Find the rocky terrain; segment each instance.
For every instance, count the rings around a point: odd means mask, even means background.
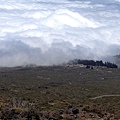
[[[118,120],[118,118],[114,116],[116,115],[110,113],[106,111],[101,110],[99,107],[100,106],[94,105],[90,105],[92,106],[85,105],[87,106],[80,105],[76,107],[74,107],[71,105],[69,105],[69,106],[63,109],[54,111],[49,110],[45,111],[41,111],[40,113],[35,112],[34,109],[26,109],[21,107],[15,106],[11,108],[7,106],[1,109],[0,116],[1,119],[4,120]],[[50,103],[51,106],[54,106],[54,103]],[[30,102],[29,105],[31,104]]]
[[[80,65],[74,66],[58,66],[38,67],[34,66],[28,67],[3,68],[0,69],[0,119],[3,120],[119,120],[120,118],[120,69],[100,67],[95,67],[92,69],[88,69],[85,67]]]

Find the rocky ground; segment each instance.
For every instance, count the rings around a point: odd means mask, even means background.
[[[119,120],[120,118],[120,68],[116,69],[100,68],[86,69],[85,67],[77,66],[52,66],[50,67],[39,67],[25,68],[21,67],[11,68],[1,68],[0,71],[0,119],[3,120]]]
[[[61,120],[59,119],[64,120],[66,119],[67,120],[117,120],[117,118],[115,118],[114,114],[110,114],[110,113],[103,111],[105,112],[100,111],[97,107],[96,105],[82,107],[84,106],[82,105],[76,107],[72,107],[72,105],[71,105],[66,108],[66,109],[53,112],[54,113],[50,112],[46,112],[45,114],[42,114],[44,115],[40,118],[44,120],[45,119],[49,119],[53,120],[51,119],[57,120]]]
[[[3,120],[120,120],[118,117],[113,114],[103,110],[104,109],[101,109],[99,105],[97,105],[93,104],[89,106],[90,105],[81,105],[75,106],[69,105],[65,108],[64,109],[60,109],[52,111],[51,110],[43,111],[42,110],[40,111],[39,112],[35,110],[36,105],[34,104],[36,103],[31,103],[28,101],[21,101],[16,98],[14,98],[13,102],[10,106],[9,102],[6,103],[3,99],[1,99],[0,104],[0,119]],[[55,103],[48,103],[52,106],[50,107],[54,106]]]
[[[80,105],[76,107],[74,107],[71,105],[70,105],[64,109],[62,109],[54,111],[46,110],[48,111],[41,111],[38,113],[33,110],[35,109],[27,109],[20,107],[22,108],[18,107],[14,107],[10,108],[11,107],[6,105],[6,107],[2,108],[0,112],[0,119],[3,120],[119,120],[115,115],[110,113],[106,111],[101,110],[97,105],[90,105],[92,106],[85,105],[87,106]],[[51,103],[51,105],[55,105],[53,104]]]

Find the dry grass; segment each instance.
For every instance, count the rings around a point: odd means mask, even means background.
[[[19,67],[17,68],[4,68],[0,69],[0,98],[1,96],[0,103],[0,109],[4,108],[5,106],[9,106],[10,108],[14,108],[22,110],[26,109],[33,110],[33,109],[37,112],[39,112],[49,110],[53,111],[58,109],[62,109],[66,107],[71,104],[75,106],[80,104],[87,105],[97,104],[98,105],[103,109],[110,112],[115,114],[120,117],[120,98],[119,96],[115,97],[107,97],[94,100],[90,100],[90,98],[101,95],[112,94],[120,94],[120,69],[97,68],[96,68],[92,70],[84,68],[77,66],[70,66],[72,67],[64,66],[50,66],[48,67],[24,68]],[[30,104],[33,104],[30,109]]]

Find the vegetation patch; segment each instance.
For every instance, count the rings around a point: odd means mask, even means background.
[[[59,119],[68,120],[74,120],[80,119],[84,120],[89,119],[93,120],[100,119],[120,119],[120,79],[120,69],[110,68],[100,66],[92,69],[88,69],[85,67],[78,65],[66,66],[51,66],[45,67],[41,66],[37,67],[32,67],[29,69],[24,69],[24,67],[6,68],[1,68],[0,71],[0,119],[5,120],[30,119],[35,120],[44,119],[42,120],[48,119],[61,120]]]

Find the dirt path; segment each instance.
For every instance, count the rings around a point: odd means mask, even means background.
[[[119,94],[112,94],[110,95],[103,95],[91,98],[89,99],[93,100],[105,97],[113,97],[120,96]]]

